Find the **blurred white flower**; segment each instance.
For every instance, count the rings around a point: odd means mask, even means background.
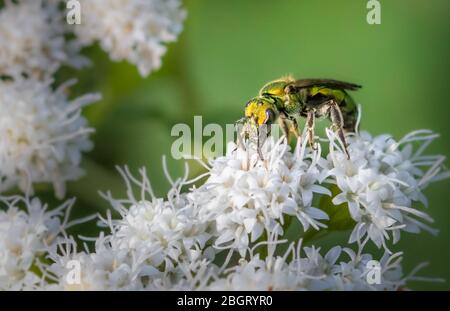
[[[210,162],[209,178],[202,186],[191,193],[196,203],[200,205],[202,217],[213,219],[216,225],[217,237],[214,245],[219,248],[234,248],[244,255],[250,243],[258,240],[266,229],[270,233],[275,229],[279,235],[283,234],[283,226],[287,217],[294,217],[302,224],[305,231],[311,227],[317,230],[326,226],[320,222],[328,218],[327,214],[312,206],[313,194],[318,193],[328,195],[332,194],[326,188],[319,185],[322,180],[323,173],[318,164],[320,160],[320,151],[312,152],[306,148],[306,142],[298,145],[292,153],[289,146],[284,138],[276,141],[271,136],[265,143],[262,149],[264,161],[259,158],[255,145],[251,142],[244,146],[229,143],[226,155]]]
[[[70,210],[74,200],[70,200],[54,210],[47,210],[47,206],[42,204],[40,200],[36,198],[30,200],[19,196],[12,197],[0,197],[0,290],[25,290],[38,289],[45,283],[42,277],[39,273],[41,265],[39,257],[44,255],[48,245],[50,245],[66,224],[67,218],[63,223],[62,216]]]
[[[350,237],[350,242],[358,242],[364,244],[370,239],[379,247],[383,246],[388,251],[386,241],[392,238],[393,244],[399,240],[401,231],[417,233],[422,229],[435,233],[437,232],[424,223],[433,221],[429,215],[413,206],[414,202],[422,202],[426,207],[427,201],[422,191],[430,182],[449,177],[448,173],[440,173],[445,157],[439,155],[435,156],[423,155],[424,150],[437,135],[425,130],[413,132],[397,142],[389,135],[382,135],[373,137],[366,132],[348,136],[348,149],[351,158],[347,159],[346,155],[338,145],[334,132],[327,131],[330,142],[330,150],[327,166],[331,179],[342,192],[332,199],[335,205],[347,203],[350,215],[357,223]],[[414,142],[421,143],[416,152],[412,153]]]
[[[373,261],[372,254],[365,254],[355,253],[352,249],[339,246],[335,246],[328,251],[324,257],[320,253],[320,248],[310,247],[305,247],[304,250],[306,257],[300,259],[297,265],[304,267],[304,271],[308,276],[303,284],[310,290],[357,291],[366,290],[394,290],[405,289],[405,284],[412,276],[403,276],[401,264],[402,258],[402,253],[396,253],[391,255],[386,252],[380,260]],[[379,273],[379,281],[375,278],[371,279],[370,273]],[[377,263],[376,268],[369,265],[370,261]],[[348,260],[343,260],[342,255],[347,255]]]
[[[82,5],[82,17],[80,25],[74,25],[76,34],[82,45],[89,45],[98,41],[103,49],[109,54],[111,59],[117,61],[125,60],[137,66],[141,75],[146,76],[161,66],[161,58],[166,52],[166,44],[175,41],[182,29],[182,24],[187,13],[182,9],[180,0],[106,0],[102,1],[94,0],[83,0]]]
[[[65,193],[65,181],[78,179],[82,172],[80,167],[81,153],[90,150],[92,144],[88,137],[93,130],[87,127],[85,118],[81,116],[81,109],[88,104],[99,99],[99,95],[89,94],[70,101],[66,94],[66,88],[73,84],[73,80],[64,84],[54,91],[50,85],[52,81],[43,82],[32,79],[19,79],[14,81],[6,80],[0,82],[0,134],[2,138],[0,142],[0,192],[18,185],[23,192],[32,192],[32,184],[39,182],[49,182],[53,183],[56,195],[61,198]]]
[[[402,276],[400,252],[391,256],[385,255],[380,262],[380,284],[369,284],[366,277],[369,271],[366,263],[373,258],[368,254],[359,255],[349,249],[338,246],[333,248],[323,257],[320,253],[320,248],[310,247],[301,247],[301,242],[296,246],[293,242],[284,255],[280,256],[275,255],[276,244],[287,241],[269,242],[268,249],[268,255],[265,259],[261,258],[260,253],[253,255],[254,250],[250,252],[250,260],[242,258],[236,266],[226,269],[222,275],[211,275],[212,283],[201,289],[214,290],[257,290],[261,291],[282,290],[315,290],[397,290],[404,287],[407,278]],[[343,253],[347,253],[351,260],[344,261],[342,257]],[[305,257],[301,257],[301,251],[305,253]],[[292,260],[286,260],[292,255]]]
[[[76,40],[68,40],[64,37],[68,32],[63,13],[58,10],[57,1],[41,0],[26,0],[12,1],[8,0],[0,11],[0,76],[19,77],[24,74],[42,79],[48,78],[52,74],[64,63],[79,68],[89,62],[78,54],[80,48]]]

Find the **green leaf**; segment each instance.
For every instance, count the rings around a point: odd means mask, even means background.
[[[335,184],[330,187],[330,191],[332,192],[332,196],[322,196],[319,206],[320,209],[327,213],[330,219],[324,222],[328,227],[327,230],[330,231],[339,231],[352,229],[356,225],[355,221],[351,217],[348,207],[347,202],[339,205],[333,205],[332,199],[341,192]]]
[[[334,205],[332,201],[333,198],[340,193],[339,188],[335,185],[331,185],[329,189],[333,195],[329,196],[321,196],[319,203],[319,209],[327,213],[329,217],[329,220],[322,222],[327,225],[327,228],[323,228],[319,230],[313,228],[308,230],[302,237],[304,244],[307,244],[314,240],[316,241],[322,238],[332,232],[341,231],[346,231],[352,229],[356,223],[351,217],[346,203],[338,205]]]

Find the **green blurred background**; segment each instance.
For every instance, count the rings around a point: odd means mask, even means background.
[[[95,65],[81,72],[65,69],[58,74],[58,82],[74,76],[80,81],[73,91],[73,95],[98,91],[103,94],[103,100],[87,109],[85,114],[96,131],[94,137],[95,149],[84,158],[85,178],[68,185],[68,197],[78,197],[74,217],[99,212],[104,213],[108,205],[98,194],[97,190],[111,190],[117,198],[124,196],[124,186],[114,166],[128,164],[135,172],[139,167],[146,166],[156,193],[162,197],[169,187],[162,170],[161,160],[163,155],[168,155],[169,168],[174,177],[183,174],[183,162],[170,159],[170,148],[174,139],[170,135],[172,126],[180,122],[192,124],[194,115],[202,115],[204,123],[230,124],[242,116],[244,104],[266,82],[290,73],[297,77],[327,77],[355,82],[365,86],[353,96],[363,107],[362,128],[374,134],[390,133],[399,138],[412,130],[425,128],[440,132],[441,136],[428,151],[450,155],[450,104],[447,96],[450,86],[448,80],[450,47],[449,40],[450,0],[423,1],[419,0],[381,0],[381,25],[369,25],[366,21],[366,0],[296,0],[263,1],[259,0],[191,0],[184,3],[189,14],[178,42],[170,45],[161,69],[145,79],[139,76],[136,68],[127,63],[112,63],[101,49],[95,46],[86,51]],[[405,271],[409,271],[420,262],[429,261],[431,265],[422,271],[421,275],[446,278],[446,283],[411,283],[413,289],[450,289],[450,202],[449,180],[431,186],[426,192],[430,202],[429,212],[436,220],[435,226],[441,230],[437,238],[423,232],[419,235],[403,234],[401,242],[391,249],[405,251]],[[316,242],[327,250],[332,244],[345,242],[349,232],[338,232]],[[95,225],[78,226],[72,233],[95,234]],[[51,201],[55,200],[51,191],[45,187],[38,193]],[[192,165],[191,176],[201,173],[200,167]]]

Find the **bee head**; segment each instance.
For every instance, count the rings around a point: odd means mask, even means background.
[[[260,97],[256,97],[247,102],[245,109],[245,117],[249,119],[257,128],[263,125],[271,125],[276,119],[278,114],[278,110],[273,102],[270,98]]]

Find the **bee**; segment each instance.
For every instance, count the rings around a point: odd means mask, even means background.
[[[344,132],[354,132],[357,120],[357,106],[348,93],[362,87],[360,85],[331,79],[306,79],[296,80],[291,77],[287,77],[270,82],[263,86],[258,95],[247,102],[245,109],[245,116],[242,120],[257,130],[258,142],[258,153],[262,160],[261,147],[265,139],[270,133],[270,125],[278,121],[283,132],[288,140],[290,131],[300,140],[298,124],[296,118],[301,117],[306,118],[307,135],[310,146],[315,150],[314,135],[315,120],[327,118],[331,121],[333,127],[337,134],[349,159]]]

